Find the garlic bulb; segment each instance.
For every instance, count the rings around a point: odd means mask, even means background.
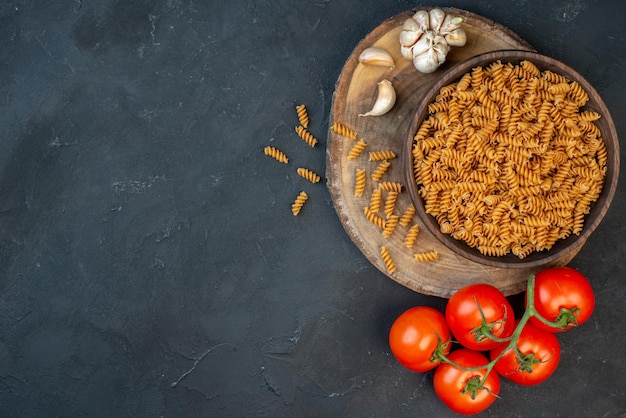
[[[400,50],[403,57],[413,61],[414,67],[419,71],[425,73],[433,72],[445,61],[451,46],[463,46],[466,42],[466,32],[459,26],[464,21],[462,17],[448,15],[442,9],[434,8],[429,11],[421,10],[405,21],[400,32]]]
[[[394,106],[396,99],[396,94],[395,90],[390,81],[386,80],[381,80],[377,85],[377,97],[375,102],[373,106],[370,111],[364,114],[360,114],[357,116],[380,116],[386,114]]]
[[[369,47],[362,51],[358,58],[360,63],[367,65],[382,66],[386,66],[392,69],[395,67],[395,63],[391,55],[385,50],[381,48],[373,47]]]

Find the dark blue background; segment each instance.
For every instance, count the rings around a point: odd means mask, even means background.
[[[400,12],[433,3],[401,1],[314,0],[304,1],[98,0],[21,1],[0,0],[0,417],[408,416],[453,416],[433,394],[432,373],[414,374],[402,368],[390,354],[386,338],[393,319],[408,307],[424,304],[443,309],[446,300],[414,293],[389,279],[372,266],[345,234],[324,184],[307,187],[310,197],[299,217],[292,217],[289,205],[305,183],[294,172],[262,155],[264,145],[275,145],[321,174],[325,169],[325,145],[331,96],[344,62],[361,39],[384,20]],[[624,186],[621,182],[611,210],[571,265],[592,279],[598,307],[588,324],[559,336],[563,355],[557,373],[539,387],[521,387],[504,382],[500,399],[483,416],[540,417],[626,417],[626,363]],[[572,66],[597,88],[612,113],[620,136],[626,135],[625,4],[587,0],[529,1],[485,1],[452,1],[440,4],[469,10],[509,27],[538,50]],[[311,119],[310,129],[322,143],[312,151],[294,140],[295,104],[306,103]]]

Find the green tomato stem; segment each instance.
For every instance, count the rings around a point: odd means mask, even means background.
[[[470,367],[463,367],[450,360],[443,352],[437,349],[433,355],[434,358],[444,363],[447,363],[460,370],[471,371],[486,370],[484,377],[479,382],[478,387],[483,387],[486,381],[496,364],[504,355],[508,351],[512,349],[518,352],[517,345],[521,334],[525,326],[531,317],[535,317],[540,321],[546,325],[555,328],[562,328],[568,325],[569,323],[562,324],[568,319],[561,319],[567,315],[562,312],[560,316],[561,320],[554,322],[548,320],[544,318],[536,311],[534,298],[535,276],[531,275],[528,280],[527,285],[527,290],[526,309],[512,335],[506,339],[501,340],[509,343],[506,347],[500,354],[485,365]],[[476,382],[473,381],[471,390],[475,390]],[[567,310],[575,316],[574,310]]]

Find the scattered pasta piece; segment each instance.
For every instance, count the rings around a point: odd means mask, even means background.
[[[357,158],[360,153],[366,148],[367,144],[364,140],[360,139],[356,143],[351,149],[348,154],[347,159],[350,160]]]
[[[304,204],[308,198],[307,192],[301,191],[299,195],[297,197],[292,205],[292,212],[294,216],[297,216],[300,212]]]
[[[388,273],[394,273],[397,269],[396,265],[390,254],[388,250],[385,246],[381,246],[383,247],[380,247],[380,254]]]
[[[390,160],[396,158],[396,154],[393,151],[387,150],[383,151],[373,151],[369,153],[369,160],[371,161],[375,161]]]
[[[387,193],[387,197],[385,201],[384,211],[386,218],[390,218],[393,213],[394,212],[399,192],[391,190]]]
[[[388,170],[391,165],[391,164],[388,160],[384,160],[379,163],[379,164],[374,171],[371,176],[372,180],[376,181],[380,181],[380,180],[384,173]]]
[[[434,251],[430,251],[418,253],[417,252],[414,256],[415,260],[419,262],[435,261],[435,260],[439,259],[439,254],[438,252],[433,250]]]
[[[357,132],[350,128],[340,123],[336,122],[335,121],[331,127],[331,131],[332,130],[340,135],[350,139],[356,140],[357,136]]]
[[[363,196],[364,190],[365,190],[366,180],[366,176],[365,169],[356,169],[355,180],[354,196],[359,197]]]
[[[384,181],[379,183],[379,187],[384,190],[390,191],[394,191],[399,193],[401,192],[403,187],[402,184],[403,183],[391,181]]]
[[[313,171],[306,168],[298,168],[297,170],[297,174],[306,179],[312,183],[317,183],[320,181],[321,177]]]
[[[378,227],[384,230],[386,221],[381,217],[379,216],[373,211],[368,207],[364,207],[364,213],[368,221],[372,223]]]
[[[405,237],[404,243],[407,248],[412,248],[414,244],[419,233],[419,226],[415,223],[408,231]]]
[[[313,147],[317,144],[318,140],[307,130],[302,126],[296,126],[295,130],[298,136],[306,142],[309,146]]]
[[[382,232],[383,237],[386,238],[390,237],[393,232],[395,229],[398,223],[399,217],[398,215],[390,215],[385,222],[385,225]]]
[[[301,104],[296,106],[296,110],[299,121],[301,126],[305,128],[308,128],[309,122],[309,118],[307,110],[305,105]]]
[[[400,219],[399,223],[403,226],[407,226],[411,223],[416,212],[416,210],[413,204],[410,204],[403,213]]]
[[[286,155],[283,152],[272,146],[266,146],[264,149],[264,154],[273,158],[282,163],[288,164],[288,159]]]
[[[378,188],[372,191],[372,194],[370,200],[370,210],[373,212],[377,212],[380,210],[382,202],[382,190]]]

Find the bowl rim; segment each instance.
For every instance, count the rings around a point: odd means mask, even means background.
[[[460,62],[444,72],[438,80],[424,93],[411,122],[404,149],[406,181],[410,197],[422,221],[431,233],[456,254],[475,262],[485,265],[504,268],[527,268],[538,267],[552,263],[567,252],[581,248],[601,222],[609,208],[616,191],[619,174],[619,141],[614,122],[603,99],[595,89],[580,73],[557,59],[532,51],[506,49],[478,54]],[[428,106],[443,87],[459,79],[473,68],[479,65],[484,66],[499,60],[509,62],[532,61],[541,69],[548,67],[579,83],[593,100],[596,108],[606,122],[608,132],[601,130],[602,137],[608,149],[612,150],[607,161],[607,169],[601,193],[596,202],[591,203],[590,211],[585,217],[585,223],[580,235],[571,234],[567,238],[558,240],[551,249],[544,251],[536,251],[522,259],[510,253],[504,256],[490,256],[482,254],[475,248],[471,247],[466,243],[440,231],[438,222],[433,216],[425,212],[422,199],[417,192],[417,185],[413,171],[413,157],[412,150],[415,133],[423,120],[428,114]]]

